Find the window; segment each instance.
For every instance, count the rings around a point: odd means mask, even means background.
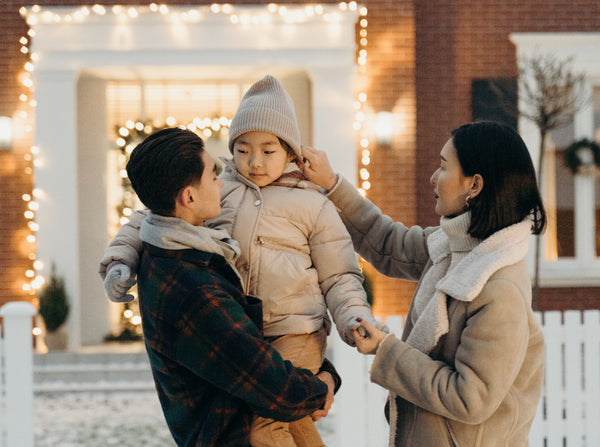
[[[482,120],[490,120],[502,122],[516,129],[517,125],[517,78],[496,78],[494,79],[478,79],[472,81],[471,107],[473,121]]]
[[[564,151],[570,144],[585,138],[600,143],[600,53],[589,50],[600,46],[600,35],[596,33],[513,33],[510,37],[516,48],[517,58],[529,58],[537,55],[550,54],[561,60],[572,60],[572,72],[585,74],[585,90],[591,103],[574,114],[572,125],[552,132],[546,146],[542,195],[548,212],[548,228],[542,239],[542,261],[540,265],[540,279],[542,287],[600,287],[600,177],[597,170],[589,169],[582,173],[573,173],[565,162]],[[539,131],[535,125],[521,117],[519,121],[519,130],[537,164],[539,145]],[[534,255],[530,253],[528,260],[532,272],[534,267]]]
[[[548,137],[547,146],[554,149],[548,149],[545,158],[545,176],[544,198],[549,220],[546,235],[546,259],[571,258],[575,257],[575,210],[574,206],[575,188],[575,176],[565,162],[565,149],[573,140],[573,124],[551,131]]]

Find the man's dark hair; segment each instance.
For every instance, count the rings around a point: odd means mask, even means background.
[[[204,163],[200,155],[204,150],[204,144],[201,138],[192,131],[176,128],[169,128],[157,132],[149,136],[134,149],[127,164],[127,172],[133,188],[144,205],[154,213],[171,217],[174,211],[177,194],[185,187],[200,181],[204,168]]]
[[[470,201],[471,220],[469,235],[483,240],[497,231],[521,221],[529,215],[532,219],[532,232],[539,235],[546,226],[546,215],[538,188],[533,164],[528,149],[519,134],[509,126],[491,121],[482,121],[463,125],[452,132],[452,138],[463,173],[467,177],[479,174],[483,177],[483,190]]]

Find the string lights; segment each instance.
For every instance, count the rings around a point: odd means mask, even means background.
[[[25,203],[24,217],[26,221],[25,249],[31,264],[23,273],[22,290],[30,295],[35,296],[37,291],[43,286],[45,279],[40,273],[44,266],[42,262],[36,259],[36,234],[39,229],[39,224],[35,221],[36,213],[39,207],[39,200],[43,197],[43,193],[39,188],[35,188],[21,195],[22,199]],[[31,75],[34,69],[34,61],[38,59],[36,54],[31,54],[29,48],[30,40],[36,33],[30,28],[27,35],[19,38],[20,53],[28,57],[18,78],[24,89],[18,96],[21,104],[17,113],[17,119],[23,124],[19,126],[25,134],[31,134],[33,130],[30,118],[30,110],[36,106],[36,102],[33,98],[34,85]],[[26,165],[24,169],[24,175],[31,178],[33,174],[33,167],[42,165],[39,156],[39,147],[31,146],[28,152],[23,155]],[[34,328],[34,332],[40,329]]]
[[[366,110],[367,95],[363,89],[366,84],[367,78],[367,28],[368,22],[367,17],[367,8],[362,6],[359,10],[358,37],[358,43],[357,62],[360,87],[354,104],[355,112],[355,119],[353,127],[358,132],[360,153],[359,182],[360,180],[358,191],[365,197],[372,184],[369,182],[370,174],[368,167],[370,163],[370,143],[368,126],[366,126]]]
[[[171,20],[190,23],[197,23],[210,18],[210,14],[226,16],[233,24],[268,24],[277,20],[282,20],[286,23],[300,23],[319,16],[326,22],[337,22],[340,18],[339,13],[327,11],[321,4],[294,5],[279,5],[275,3],[268,3],[263,10],[257,9],[255,13],[249,13],[246,8],[241,14],[234,5],[228,3],[196,6],[184,11],[179,7],[175,10],[171,10],[169,6],[164,4],[151,3],[146,6],[125,6],[121,5],[105,6],[98,4],[91,6],[84,6],[62,13],[42,9],[38,4],[29,8],[22,6],[19,11],[22,16],[26,18],[28,25],[33,26],[39,23],[60,23],[83,22],[97,16],[103,16],[111,14],[117,17],[120,22],[125,22],[133,20],[144,14],[157,14],[168,16]],[[359,7],[355,1],[350,2],[341,2],[337,5],[342,12],[348,10],[355,11]]]
[[[16,114],[22,123],[21,129],[31,135],[33,128],[30,110],[37,106],[33,97],[34,83],[31,75],[39,55],[30,51],[30,41],[35,35],[34,26],[38,24],[83,22],[111,14],[122,22],[132,21],[145,14],[159,14],[177,22],[197,23],[219,15],[236,25],[267,24],[277,21],[293,24],[320,17],[325,23],[335,23],[340,20],[340,14],[319,4],[295,5],[281,5],[270,3],[249,13],[247,8],[239,9],[228,3],[192,7],[183,11],[181,7],[173,9],[164,4],[152,3],[146,6],[106,6],[98,4],[70,9],[60,12],[45,10],[41,6],[21,7],[19,11],[30,27],[26,35],[19,38],[20,52],[28,58],[18,78],[25,89],[18,98],[24,107]],[[359,6],[355,1],[337,3],[340,11],[358,11],[357,40],[358,91],[354,104],[355,113],[353,126],[359,138],[359,192],[364,196],[370,188],[370,144],[366,110],[367,96],[364,90],[367,82],[367,8]],[[44,283],[43,263],[36,258],[36,233],[40,227],[35,220],[36,212],[44,192],[37,188],[23,194],[22,198],[26,205],[24,216],[27,222],[26,242],[31,266],[24,271],[22,289],[33,297]],[[184,126],[207,138],[227,133],[229,124],[227,118],[222,117],[196,118]],[[156,131],[159,125],[147,122],[131,121],[119,129],[120,135],[117,144],[130,153],[133,147],[128,141],[139,126],[143,126],[142,131]],[[40,148],[32,145],[24,157],[27,162],[24,172],[29,178],[33,175],[33,167],[41,167]],[[121,208],[120,224],[125,223],[132,210],[127,205]],[[170,126],[176,125],[172,117],[165,123]]]

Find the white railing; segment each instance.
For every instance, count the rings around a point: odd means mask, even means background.
[[[0,308],[0,316],[3,320],[0,341],[0,447],[33,447],[34,443],[33,432],[33,375],[32,318],[38,311],[28,302],[9,302]]]
[[[545,334],[545,377],[542,397],[530,434],[530,447],[600,447],[600,310],[535,313]],[[389,429],[382,414],[387,392],[378,386],[369,382],[369,372],[373,357],[361,355],[341,342],[338,336],[332,336],[330,352],[343,380],[343,385],[336,399],[331,420],[322,422],[322,431],[329,432],[328,445],[332,447],[343,447],[349,445],[370,447],[387,446]],[[402,317],[388,317],[385,322],[397,334],[401,333]]]

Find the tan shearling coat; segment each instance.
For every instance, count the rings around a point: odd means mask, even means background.
[[[524,260],[500,268],[489,277],[475,297],[469,301],[447,297],[448,330],[427,355],[405,342],[413,329],[416,317],[413,301],[401,339],[389,335],[379,346],[371,371],[371,380],[391,391],[387,409],[390,423],[390,446],[415,447],[441,446],[516,447],[528,445],[528,433],[539,402],[543,372],[543,335],[531,311],[531,286],[529,274]],[[362,198],[347,181],[342,178],[328,196],[337,207],[359,253],[383,273],[390,276],[419,281],[431,266],[426,239],[436,228],[407,227],[394,222],[369,201]]]

